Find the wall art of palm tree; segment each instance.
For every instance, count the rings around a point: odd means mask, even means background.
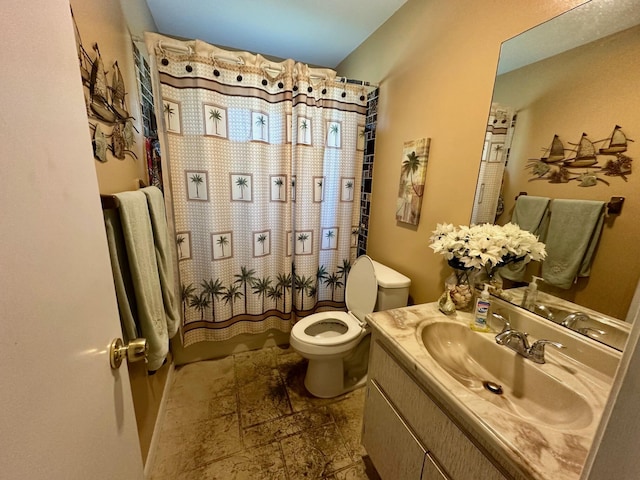
[[[396,220],[414,225],[419,223],[425,184],[430,144],[430,139],[426,138],[410,141],[404,143],[401,166],[401,173],[398,197],[396,205]]]

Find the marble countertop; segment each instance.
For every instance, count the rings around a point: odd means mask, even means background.
[[[463,429],[502,463],[506,470],[514,473],[515,478],[542,480],[578,480],[592,442],[611,387],[611,378],[560,353],[549,349],[546,356],[547,363],[538,366],[582,396],[592,408],[593,420],[586,426],[570,429],[530,420],[499,407],[466,388],[447,373],[434,359],[423,345],[421,339],[422,327],[435,319],[468,324],[472,317],[469,313],[457,312],[450,316],[442,315],[435,302],[370,314],[367,318],[375,334],[431,396],[439,402]],[[495,332],[474,334],[495,336]]]

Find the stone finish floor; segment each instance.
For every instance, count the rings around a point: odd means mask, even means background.
[[[269,479],[286,480],[309,479],[345,480],[367,480],[379,478],[371,468],[360,440],[365,389],[360,389],[333,399],[312,398],[303,385],[307,362],[291,349],[280,347],[270,348],[237,354],[221,359],[195,363],[176,368],[168,395],[165,415],[149,480],[264,480]]]

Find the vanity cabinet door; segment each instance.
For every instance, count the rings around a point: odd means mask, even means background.
[[[421,476],[426,451],[411,432],[403,420],[389,403],[374,382],[369,382],[364,412],[364,424],[362,442],[382,480],[412,480],[438,478]]]
[[[503,480],[507,478],[476,446],[431,399],[380,344],[377,340],[372,339],[372,346],[369,363],[369,375],[372,383],[377,383],[385,394],[389,401],[411,428],[420,442],[438,462],[453,480]],[[366,416],[364,425],[369,429]],[[372,417],[370,421],[375,424],[376,418]]]

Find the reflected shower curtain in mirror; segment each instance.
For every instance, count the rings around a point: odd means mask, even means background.
[[[364,142],[366,95],[362,87],[337,81],[333,70],[313,69],[295,61],[269,62],[259,55],[223,50],[198,40],[185,42],[147,34],[148,49],[155,52],[164,121],[183,303],[183,337],[185,346],[201,341],[224,340],[241,333],[259,333],[271,329],[289,332],[296,319],[322,309],[344,309],[344,290],[350,266],[355,258]],[[166,47],[170,43],[184,50]]]
[[[501,195],[503,177],[516,121],[513,108],[492,103],[488,121],[477,184],[471,220],[471,224],[494,223],[501,212]]]

